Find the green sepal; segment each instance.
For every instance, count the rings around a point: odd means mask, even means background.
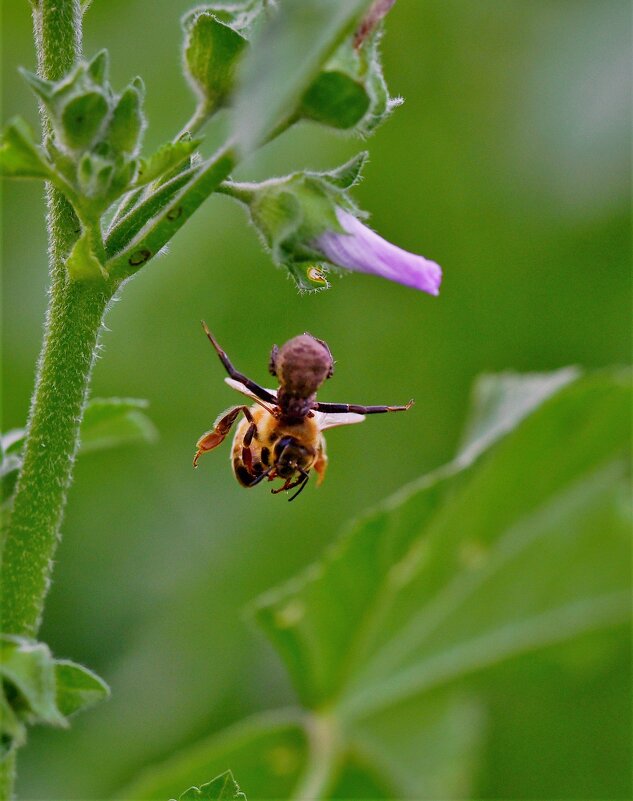
[[[388,116],[394,106],[399,104],[399,100],[390,98],[383,74],[378,47],[381,33],[380,26],[365,39],[360,47],[355,47],[350,37],[343,43],[317,76],[301,98],[296,117],[314,121],[339,130],[354,130],[363,135],[367,135]]]
[[[323,254],[315,247],[315,241],[326,231],[343,232],[337,216],[337,207],[360,214],[346,191],[359,181],[362,168],[368,156],[364,151],[336,170],[321,172],[302,172],[256,184],[239,184],[230,182],[224,185],[223,191],[248,205],[252,220],[275,263],[286,267],[300,288],[306,290],[324,289],[329,286],[326,276],[331,266],[323,262]]]
[[[324,179],[331,185],[342,190],[348,190],[357,185],[360,181],[362,177],[362,172],[368,160],[369,156],[368,151],[361,151],[347,162],[335,169],[322,174]]]
[[[101,49],[88,63],[86,69],[87,73],[95,83],[105,88],[108,84],[109,72],[109,52],[105,49]]]
[[[209,8],[200,10],[194,10],[183,18],[182,23],[185,31],[184,54],[184,64],[187,77],[192,87],[209,113],[224,105],[234,87],[236,67],[248,41],[235,26],[236,19],[226,20],[221,20],[218,14]]]
[[[178,801],[246,801],[246,795],[241,792],[239,787],[235,780],[231,771],[227,771],[209,782],[198,787],[191,787],[179,796]]]
[[[303,118],[315,121],[330,127],[346,130],[352,128],[360,122],[368,111],[370,104],[370,98],[363,84],[344,72],[329,70],[320,73],[301,99],[298,115]]]
[[[145,119],[142,110],[143,92],[136,87],[140,84],[134,82],[123,91],[114,107],[104,140],[109,143],[116,152],[131,154],[136,152],[145,123]]]
[[[80,281],[95,280],[103,280],[107,275],[101,263],[96,255],[93,239],[94,237],[92,233],[89,229],[85,229],[80,237],[75,243],[66,261],[65,265],[69,275],[72,280]]]
[[[109,112],[108,100],[102,91],[91,90],[72,98],[64,105],[60,118],[63,134],[63,138],[68,147],[74,150],[84,150],[91,146],[96,138]]]
[[[2,134],[0,145],[0,175],[4,177],[19,177],[50,178],[52,169],[41,148],[35,143],[33,132],[27,123],[20,117],[14,117],[8,123]]]

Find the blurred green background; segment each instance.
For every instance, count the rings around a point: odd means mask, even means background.
[[[70,731],[34,730],[19,762],[21,799],[104,798],[144,766],[253,712],[294,702],[294,695],[278,657],[242,613],[247,602],[312,561],[350,519],[410,480],[449,460],[457,447],[473,378],[485,370],[545,371],[569,364],[591,367],[630,361],[630,98],[631,6],[624,0],[460,0],[400,0],[389,17],[382,51],[390,90],[407,101],[367,144],[372,158],[355,196],[382,236],[441,263],[445,277],[439,299],[359,274],[336,280],[328,293],[300,296],[282,271],[274,269],[240,208],[224,197],[211,198],[161,257],[131,282],[109,314],[92,394],[148,398],[160,443],[87,456],[78,465],[41,636],[56,654],[85,663],[109,680],[112,700],[75,720]],[[417,400],[410,415],[377,418],[328,436],[330,470],[322,488],[309,487],[292,506],[261,488],[246,494],[229,473],[228,446],[191,468],[194,442],[220,411],[235,401],[198,323],[203,317],[241,370],[266,384],[269,347],[305,330],[327,340],[338,363],[321,399],[375,404]],[[608,743],[629,684],[627,643],[611,636],[592,662],[594,735],[565,746],[574,731],[575,692],[558,663],[536,655],[504,666],[479,687],[488,702],[487,744],[478,769],[476,798],[565,796],[627,798],[626,748]],[[194,102],[180,72],[180,15],[192,5],[185,0],[96,0],[86,17],[85,52],[109,47],[115,88],[139,73],[147,83],[148,151],[171,137],[189,116]],[[3,188],[3,430],[24,424],[46,302],[47,279],[42,185],[15,181]],[[238,178],[261,178],[297,169],[335,167],[366,144],[306,124],[287,133],[240,168]],[[4,118],[19,112],[36,125],[36,104],[15,71],[17,65],[35,68],[27,2],[3,6]]]

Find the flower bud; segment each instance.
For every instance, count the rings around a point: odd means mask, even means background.
[[[303,172],[257,184],[227,184],[225,191],[248,205],[252,219],[276,263],[287,267],[301,289],[315,289],[323,286],[323,271],[330,267],[374,274],[434,295],[438,294],[442,275],[440,267],[434,262],[403,250],[383,239],[360,220],[361,214],[346,193],[358,179],[366,154],[362,154],[333,172]]]

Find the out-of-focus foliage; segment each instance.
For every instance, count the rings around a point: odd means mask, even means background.
[[[625,625],[630,615],[630,572],[627,557],[631,546],[630,475],[627,453],[632,396],[630,371],[597,373],[574,381],[568,370],[552,376],[508,377],[486,380],[485,407],[475,408],[471,428],[479,433],[465,456],[400,492],[359,524],[298,579],[258,601],[256,616],[283,656],[307,713],[303,722],[309,746],[306,775],[320,772],[329,778],[318,785],[318,798],[328,797],[350,754],[360,755],[370,776],[380,776],[382,786],[395,798],[452,798],[473,795],[472,772],[485,735],[485,704],[466,682],[471,676],[520,655],[580,637],[587,632]],[[159,798],[176,785],[167,767],[126,790],[126,797]],[[250,797],[271,798],[276,790],[257,774],[248,790]],[[170,764],[178,776],[192,761],[191,753]],[[292,797],[315,797],[305,791],[307,778]],[[426,750],[430,739],[440,751],[432,760]],[[496,396],[497,413],[491,415],[489,397]],[[231,755],[236,770],[241,770],[239,752]],[[212,758],[207,745],[204,760]]]
[[[199,742],[199,760],[183,767],[174,794],[232,767],[245,792],[260,792],[258,777],[281,798],[290,792],[304,768],[305,736],[298,722],[280,723],[273,737],[269,723],[236,723],[266,709],[295,704],[297,697],[278,658],[241,612],[251,600],[313,562],[347,521],[453,456],[473,379],[482,372],[552,370],[571,363],[593,368],[630,360],[630,8],[624,0],[524,3],[429,0],[395,4],[381,46],[390,89],[407,100],[371,140],[366,179],[353,193],[383,236],[441,263],[446,277],[437,300],[360,274],[335,281],[330,292],[299,297],[283,271],[273,271],[239,210],[225,198],[215,197],[171,243],[170,252],[125,288],[125,300],[110,311],[93,394],[148,397],[160,436],[157,446],[104,451],[79,462],[41,636],[55,652],[91,664],[112,685],[112,699],[74,720],[72,730],[34,729],[20,759],[19,794],[28,799],[104,799],[150,765]],[[613,628],[530,652],[458,679],[432,704],[408,701],[396,712],[397,734],[424,745],[410,757],[422,772],[457,782],[452,765],[466,765],[462,786],[472,781],[474,798],[630,798],[630,644],[625,628]],[[337,361],[336,374],[321,394],[323,400],[377,403],[417,400],[409,414],[378,417],[328,435],[330,464],[323,488],[309,488],[291,505],[261,487],[248,493],[234,483],[224,449],[194,473],[190,467],[195,439],[234,398],[198,326],[204,317],[239,368],[265,384],[269,347],[305,330],[327,340]],[[115,87],[141,73],[146,83],[147,154],[174,136],[191,114],[191,95],[181,73],[181,16],[193,5],[186,0],[95,1],[86,15],[86,54],[109,47]],[[42,191],[38,183],[15,183],[4,188],[3,352],[4,431],[24,425],[45,307],[47,283]],[[245,182],[302,169],[327,170],[356,154],[359,144],[307,123],[295,126],[234,173]],[[36,126],[38,116],[13,65],[35,68],[27,3],[4,8],[5,109]],[[389,792],[355,753],[332,795],[374,798]],[[201,148],[208,156],[220,142],[224,112],[220,112]],[[561,585],[574,581],[575,556],[558,565]],[[383,720],[381,744],[395,730],[393,719]],[[256,746],[242,727],[259,726]],[[561,453],[542,469],[556,472]],[[486,512],[473,497],[473,515]]]
[[[155,426],[143,411],[148,405],[146,400],[127,398],[93,398],[87,403],[81,427],[79,454],[115,447],[124,444],[144,441],[155,442],[157,438],[157,432]],[[25,430],[21,428],[11,430],[0,436],[0,461],[1,495],[2,503],[10,502],[21,465],[25,436]]]

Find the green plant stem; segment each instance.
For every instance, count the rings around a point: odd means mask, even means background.
[[[1,600],[3,632],[34,637],[37,631],[50,578],[67,491],[71,481],[81,419],[97,345],[98,334],[111,291],[103,282],[87,283],[58,279],[53,289],[47,322],[47,331],[41,356],[26,437],[23,465],[18,482],[2,555],[2,591]]]

